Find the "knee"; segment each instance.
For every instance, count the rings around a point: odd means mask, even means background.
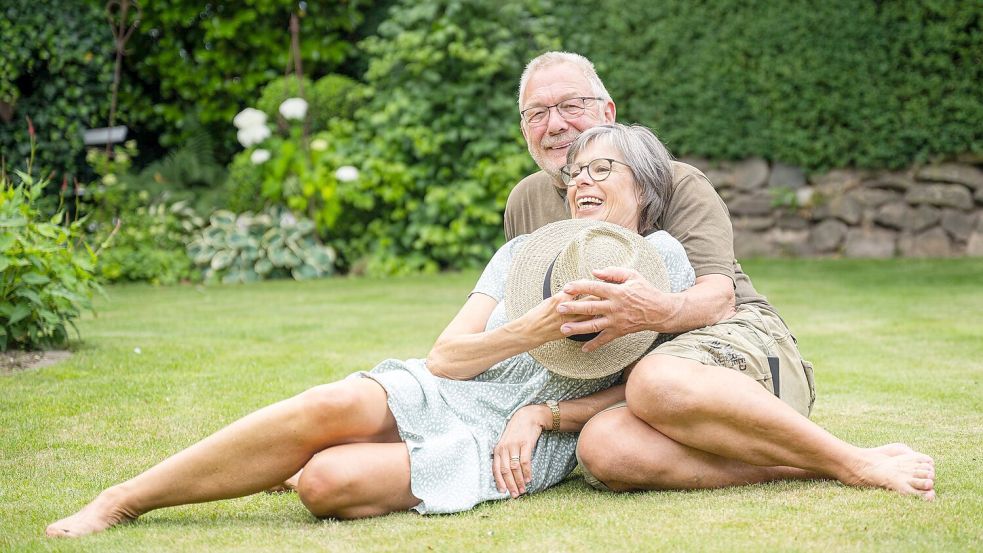
[[[581,465],[582,469],[613,491],[622,491],[628,489],[620,483],[619,476],[625,465],[624,460],[627,453],[622,451],[624,443],[619,437],[624,430],[615,416],[610,416],[610,412],[605,412],[591,419],[582,430],[577,445],[577,457]]]
[[[335,462],[330,451],[325,451],[315,456],[304,468],[297,486],[297,493],[304,506],[313,514],[320,518],[329,518],[348,519],[359,518],[357,511],[358,506],[354,504],[354,498],[358,496],[358,479],[341,463]]]
[[[692,412],[699,406],[700,393],[697,382],[699,377],[700,366],[696,363],[666,355],[651,355],[641,360],[631,374],[626,387],[626,401],[631,412],[652,425],[669,421]]]
[[[313,423],[322,425],[326,420],[337,423],[343,415],[352,413],[362,400],[358,389],[349,385],[344,381],[321,385],[308,389],[293,398],[295,405],[302,416],[314,418]]]

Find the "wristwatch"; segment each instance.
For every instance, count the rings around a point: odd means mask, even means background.
[[[557,432],[560,428],[560,411],[558,402],[554,400],[546,400],[545,405],[550,409],[552,416],[552,426],[549,431]]]

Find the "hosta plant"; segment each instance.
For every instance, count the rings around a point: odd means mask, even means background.
[[[236,283],[278,278],[290,278],[301,280],[323,277],[332,274],[334,269],[335,251],[318,241],[314,224],[310,219],[297,218],[289,210],[273,206],[256,215],[248,212],[237,215],[224,210],[213,213],[209,224],[188,246],[188,252],[195,264],[203,270],[203,275],[207,281],[220,281],[224,283]]]

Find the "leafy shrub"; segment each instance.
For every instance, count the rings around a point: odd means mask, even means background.
[[[184,201],[168,205],[160,202],[149,206],[139,206],[123,215],[118,221],[119,225],[112,236],[105,239],[109,247],[100,253],[97,269],[103,279],[110,282],[121,281],[142,281],[154,284],[171,284],[185,280],[195,280],[198,276],[185,249],[187,243],[195,233],[205,225],[203,221]]]
[[[27,159],[30,155],[30,140],[23,125],[24,117],[29,115],[38,129],[37,140],[41,143],[36,166],[77,175],[84,169],[82,128],[104,125],[108,112],[110,84],[113,76],[112,37],[101,8],[77,1],[53,0],[6,0],[0,10],[0,35],[4,44],[0,51],[0,151],[9,164],[15,159]]]
[[[83,233],[80,222],[65,222],[65,211],[61,210],[53,217],[47,218],[38,209],[36,204],[47,181],[35,180],[29,173],[17,172],[21,183],[15,185],[4,175],[0,175],[2,186],[0,193],[0,350],[11,348],[32,349],[63,345],[68,339],[68,329],[83,310],[91,310],[93,292],[102,290],[93,278],[95,254],[81,242]]]
[[[344,75],[330,74],[313,83],[307,77],[303,78],[303,93],[302,95],[298,81],[294,76],[281,77],[269,82],[263,89],[255,107],[267,114],[272,120],[284,123],[279,114],[278,109],[282,102],[292,97],[303,97],[309,104],[308,118],[309,132],[325,131],[333,118],[351,119],[360,103],[362,87],[358,82]]]
[[[111,156],[100,148],[90,149],[86,157],[99,179],[87,187],[81,209],[86,213],[87,229],[97,242],[110,247],[100,254],[97,273],[107,281],[144,281],[156,284],[169,284],[184,280],[194,280],[198,276],[186,252],[186,246],[195,232],[205,225],[190,204],[196,189],[204,186],[193,182],[192,178],[216,170],[216,166],[208,164],[208,155],[193,151],[195,147],[204,148],[208,145],[193,142],[137,173],[131,170],[132,161],[137,155],[136,142],[128,141],[123,145],[113,147]],[[217,167],[218,174],[224,174],[224,168]],[[202,165],[196,165],[202,157],[206,160]]]
[[[351,166],[345,167],[328,141],[330,134],[323,133],[310,137],[303,127],[310,116],[309,104],[300,98],[287,98],[278,109],[286,135],[273,135],[267,123],[268,116],[258,110],[247,108],[234,118],[240,141],[247,149],[236,156],[231,165],[227,187],[231,193],[231,205],[257,210],[269,205],[285,205],[291,210],[305,214],[312,219],[323,233],[328,234],[341,211],[341,203],[338,193],[338,184],[341,179],[353,180],[358,178],[358,170]],[[331,120],[333,126],[343,125],[348,122]]]
[[[248,282],[276,278],[312,279],[332,274],[335,255],[334,250],[319,243],[313,222],[307,219],[298,219],[287,210],[275,207],[256,215],[247,212],[239,215],[226,211],[216,211],[210,218],[210,225],[188,245],[188,251],[197,266],[203,269],[206,280],[227,283]]]
[[[142,23],[129,41],[124,92],[120,102],[128,107],[127,120],[131,125],[154,130],[164,146],[178,146],[187,135],[178,124],[192,110],[210,132],[221,139],[216,146],[219,158],[225,161],[234,149],[234,135],[226,126],[241,106],[255,102],[256,93],[268,82],[282,75],[288,64],[290,36],[288,26],[291,13],[300,12],[300,48],[304,71],[309,75],[321,75],[350,65],[359,56],[354,44],[371,29],[365,27],[376,19],[374,10],[384,10],[387,2],[305,2],[303,11],[298,12],[298,2],[290,0],[259,0],[247,3],[175,0],[167,2],[142,2]]]
[[[452,0],[403,1],[392,7],[389,18],[379,26],[379,35],[366,40],[362,45],[371,62],[364,78],[369,89],[366,106],[356,112],[354,128],[333,130],[330,142],[341,151],[354,153],[361,172],[359,182],[338,189],[345,204],[332,234],[345,244],[346,263],[363,265],[371,272],[396,273],[482,265],[502,241],[501,214],[510,188],[535,167],[525,148],[519,128],[514,93],[522,69],[532,54],[559,45],[544,3],[536,0],[507,0],[496,2],[463,2]]]
[[[737,0],[634,2],[629,10],[618,0],[570,3],[561,13],[564,28],[576,28],[584,21],[591,21],[590,32],[566,33],[563,46],[591,57],[619,106],[619,119],[653,126],[674,153],[719,159],[761,156],[819,170],[831,167],[902,167],[914,162],[971,151],[983,153],[983,110],[979,83],[983,81],[983,41],[979,40],[983,6],[978,1],[926,2],[861,2],[851,1],[760,3]]]
[[[357,109],[363,104],[365,92],[364,87],[361,83],[344,75],[336,74],[329,74],[315,81],[313,89],[312,102],[313,113],[312,128],[319,130],[328,129],[328,122],[333,118],[352,119]]]

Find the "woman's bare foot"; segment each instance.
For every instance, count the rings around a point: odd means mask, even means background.
[[[888,444],[890,445],[870,449],[868,457],[854,470],[854,476],[840,480],[847,485],[867,487],[877,487],[910,495],[917,495],[928,501],[935,499],[934,482],[935,476],[934,461],[931,457],[914,451],[901,444]],[[904,451],[902,447],[909,451]]]
[[[120,500],[122,494],[117,490],[110,488],[103,492],[95,499],[74,515],[67,517],[49,525],[46,530],[46,535],[50,537],[79,537],[103,531],[115,525],[134,520],[139,514],[125,507]]]

